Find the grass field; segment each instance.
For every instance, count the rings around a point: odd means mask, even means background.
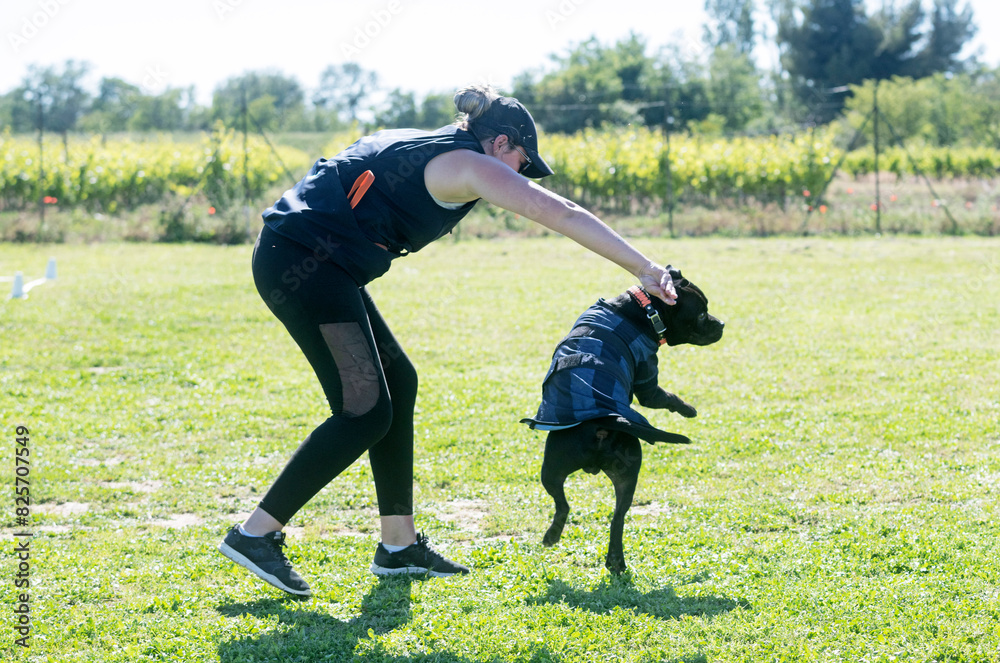
[[[59,277],[22,301],[0,300],[0,380],[5,490],[0,551],[0,659],[43,661],[537,661],[1000,661],[1000,488],[1000,241],[985,238],[741,239],[636,240],[645,251],[681,267],[709,295],[712,311],[727,322],[726,336],[716,346],[664,349],[659,383],[699,407],[698,419],[647,411],[653,422],[694,439],[690,448],[644,446],[645,462],[624,539],[631,576],[613,581],[602,566],[613,494],[607,479],[578,473],[567,483],[572,515],[562,542],[552,549],[539,545],[553,506],[538,481],[543,437],[516,422],[533,411],[553,347],[586,305],[627,288],[632,279],[561,238],[440,242],[398,263],[371,291],[420,371],[416,474],[417,524],[450,556],[474,568],[467,578],[379,581],[367,571],[377,539],[375,497],[364,458],[319,494],[291,523],[290,556],[317,593],[310,602],[293,602],[222,558],[214,549],[226,529],[251,509],[302,437],[326,416],[324,399],[303,358],[252,289],[248,246],[120,244],[39,246],[0,244],[0,275],[40,276],[50,255],[58,261]],[[17,425],[30,429],[31,632],[28,650],[15,646],[14,454]]]

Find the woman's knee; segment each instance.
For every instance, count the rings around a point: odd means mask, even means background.
[[[386,378],[393,398],[408,401],[415,401],[416,395],[418,388],[418,376],[415,367],[404,354],[402,360],[397,362],[392,371],[387,371]]]
[[[355,421],[362,424],[367,434],[365,436],[368,440],[368,446],[381,440],[389,431],[393,421],[394,407],[389,395],[383,394],[378,399],[371,409],[360,415],[351,416]]]
[[[411,386],[415,392],[417,376],[415,368],[407,355],[394,339],[390,338],[388,342],[378,340],[377,345],[382,368],[390,385],[396,384],[397,388]]]

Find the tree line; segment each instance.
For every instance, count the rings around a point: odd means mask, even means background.
[[[952,97],[901,124],[912,135],[932,136],[932,141],[997,139],[996,117],[969,118],[974,109],[1000,108],[1000,71],[981,66],[975,56],[960,57],[976,30],[972,9],[956,0],[883,2],[880,9],[869,12],[863,0],[707,0],[702,52],[693,56],[674,44],[652,52],[644,38],[635,34],[609,45],[592,38],[551,56],[551,65],[517,75],[508,93],[523,101],[546,132],[571,133],[590,127],[632,124],[673,131],[762,134],[827,123],[858,107],[857,92],[879,80],[933,95],[928,100],[915,91],[895,95],[925,105],[946,90]],[[453,121],[452,91],[422,95],[402,89],[380,90],[377,74],[353,62],[328,66],[317,87],[309,92],[294,78],[277,71],[252,71],[229,79],[215,88],[210,106],[197,104],[194,88],[169,88],[158,92],[116,77],[103,77],[95,93],[84,88],[83,81],[90,70],[88,63],[70,60],[59,67],[31,67],[20,86],[0,96],[0,125],[13,131],[92,132],[207,130],[218,124],[255,131],[337,131],[360,121],[367,127],[409,126],[433,129]],[[753,55],[770,43],[779,56],[773,71],[761,67]],[[966,136],[947,129],[949,115],[963,115]]]

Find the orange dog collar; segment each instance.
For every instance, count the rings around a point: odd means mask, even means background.
[[[653,327],[659,338],[659,344],[662,345],[666,343],[666,328],[659,314],[653,306],[649,295],[640,286],[632,286],[628,291],[631,296],[642,306]]]

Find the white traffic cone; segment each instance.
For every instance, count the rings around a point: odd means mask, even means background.
[[[12,299],[25,298],[24,287],[23,273],[19,271],[14,274],[13,286],[10,298]]]

